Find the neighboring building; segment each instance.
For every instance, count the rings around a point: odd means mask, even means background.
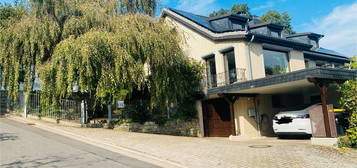
[[[284,27],[279,25],[261,22],[256,17],[250,18],[244,15],[232,14],[215,17],[205,17],[174,9],[164,9],[161,16],[167,24],[176,27],[183,40],[182,44],[185,54],[189,57],[202,62],[206,65],[206,81],[205,98],[197,103],[201,129],[205,136],[227,136],[231,135],[252,136],[273,136],[272,118],[281,108],[303,104],[309,104],[320,101],[324,101],[328,96],[328,103],[336,104],[337,94],[332,83],[340,82],[357,77],[356,71],[343,69],[345,63],[349,63],[350,59],[336,52],[320,47],[319,42],[323,35],[312,33],[302,33],[291,35],[283,34]],[[328,95],[323,92],[321,97],[320,90],[315,86],[319,86],[323,89],[329,87]]]

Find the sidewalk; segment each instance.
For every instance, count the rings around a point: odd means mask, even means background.
[[[35,123],[37,127],[102,147],[115,149],[118,152],[133,156],[136,155],[148,160],[165,163],[160,165],[164,167],[193,167],[195,168],[202,167],[206,168],[211,167],[217,167],[228,168],[232,167],[263,168],[273,167],[280,168],[333,168],[337,167],[350,168],[357,168],[357,156],[347,155],[335,149],[310,145],[310,141],[304,140],[280,140],[273,138],[268,138],[256,140],[228,141],[228,138],[200,138],[182,137],[136,133],[104,129],[69,127],[41,121],[29,119],[26,120],[19,117],[12,117],[11,119],[22,122]],[[252,145],[269,145],[272,147],[266,148],[251,148]]]

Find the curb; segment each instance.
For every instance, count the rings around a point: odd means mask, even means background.
[[[184,168],[186,167],[176,162],[165,159],[161,159],[160,157],[147,153],[133,149],[127,148],[129,147],[120,146],[110,143],[108,143],[101,141],[91,139],[84,136],[79,135],[66,131],[56,128],[45,125],[47,124],[40,123],[40,121],[32,119],[25,119],[21,117],[15,116],[9,116],[8,119],[18,122],[25,123],[31,122],[35,122],[37,124],[32,126],[34,127],[45,130],[50,132],[68,137],[72,139],[76,140],[95,146],[111,151],[117,153],[130,157],[143,161],[162,167],[173,168]]]

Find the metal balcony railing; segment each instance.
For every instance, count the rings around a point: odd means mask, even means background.
[[[247,80],[246,75],[246,69],[241,68],[237,68],[232,70],[220,73],[218,73],[214,75],[209,75],[205,77],[204,82],[205,87],[209,88],[213,88],[221,86],[223,86]]]

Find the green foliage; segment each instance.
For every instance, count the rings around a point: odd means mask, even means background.
[[[130,119],[130,121],[144,123],[144,122],[149,120],[152,119],[152,116],[149,110],[148,102],[141,100],[135,100],[131,102],[127,105],[125,109],[123,109],[123,119]]]
[[[270,10],[260,17],[260,20],[264,22],[272,23],[284,26],[285,27],[284,32],[288,34],[294,34],[293,27],[291,25],[291,17],[287,12],[279,13],[278,11],[274,10]]]
[[[341,136],[343,137],[339,137],[338,146],[340,148],[350,148],[352,147],[352,143],[349,137],[347,136]]]
[[[347,67],[351,67],[353,69],[357,69],[357,56],[355,55],[350,58],[351,61],[352,62],[345,65]]]
[[[131,94],[133,90],[139,90],[149,89],[150,108],[158,107],[165,109],[172,104],[176,105],[184,100],[188,96],[201,90],[200,83],[203,68],[200,64],[185,57],[180,46],[180,40],[176,31],[166,26],[160,21],[156,21],[144,14],[152,15],[156,5],[156,1],[81,0],[68,1],[64,0],[31,0],[26,8],[28,8],[20,19],[13,19],[7,28],[0,29],[0,60],[4,75],[1,85],[9,88],[9,94],[15,99],[19,86],[19,81],[23,81],[25,85],[24,89],[28,92],[34,91],[34,81],[38,75],[41,80],[42,93],[41,104],[48,106],[58,106],[61,99],[76,96],[80,96],[88,101],[92,112],[99,110],[106,104],[112,104],[115,100],[124,99]],[[74,94],[73,90],[75,86],[79,86],[79,92]],[[128,15],[120,15],[124,13]]]
[[[353,145],[357,147],[357,112],[353,113],[349,119],[350,127],[347,131],[347,135],[350,139]]]
[[[353,80],[350,80],[339,86],[339,89],[338,89],[341,94],[341,96],[339,102],[344,109],[348,112],[349,112],[349,128],[347,131],[347,135],[350,139],[353,145],[357,145],[357,79]]]
[[[25,6],[23,2],[16,0],[13,5],[11,4],[5,3],[1,3],[0,1],[0,28],[3,28],[9,26],[7,25],[12,23],[11,22],[21,19],[21,18],[25,13]]]
[[[214,11],[208,15],[211,17],[223,15],[231,13],[233,14],[238,13],[244,13],[249,16],[251,16],[250,9],[247,4],[235,3],[237,4],[234,4],[230,10],[226,9],[221,9],[216,12],[217,11]]]

